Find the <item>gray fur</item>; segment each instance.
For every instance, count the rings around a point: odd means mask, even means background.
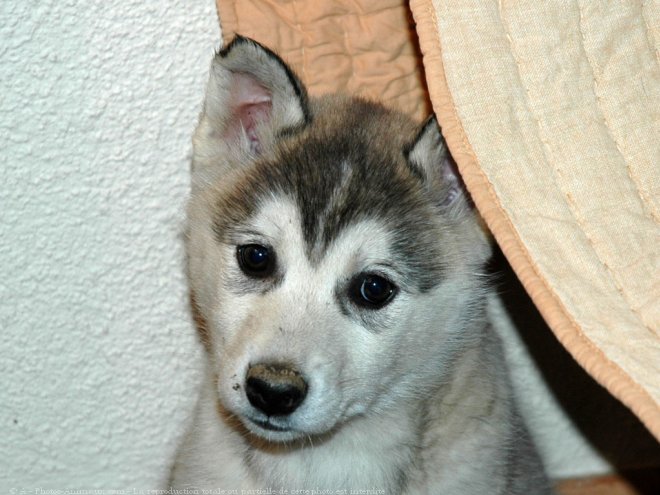
[[[421,126],[375,102],[339,96],[308,99],[304,86],[275,54],[242,37],[214,58],[204,112],[195,135],[193,190],[189,208],[189,276],[196,306],[204,323],[208,354],[206,377],[195,419],[173,472],[173,485],[182,488],[324,490],[376,489],[382,493],[463,495],[476,494],[550,494],[551,490],[533,445],[516,409],[500,345],[489,325],[490,292],[483,270],[491,250],[461,185],[434,118]],[[246,401],[244,379],[249,365],[289,362],[310,387],[300,408],[285,416],[266,416]],[[377,309],[355,303],[351,284],[366,272],[391,279],[397,290],[390,303]],[[275,269],[264,279],[246,276],[236,261],[237,247],[246,244],[266,245],[274,255]]]

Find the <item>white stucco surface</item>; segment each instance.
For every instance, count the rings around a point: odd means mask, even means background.
[[[184,268],[183,244],[184,206],[189,184],[190,139],[202,101],[208,67],[219,33],[213,0],[32,1],[6,0],[0,2],[0,307],[0,493],[54,489],[146,490],[163,486],[196,394],[198,346],[189,314]],[[582,439],[540,382],[540,373],[530,370],[524,346],[513,336],[508,355],[520,369],[516,383],[525,397],[525,409],[532,417],[554,476],[590,474],[609,467]]]
[[[140,0],[104,1],[46,0],[38,1],[0,1],[0,261],[3,273],[0,282],[0,493],[16,489],[147,489],[162,484],[194,395],[196,345],[188,314],[182,251],[183,209],[189,181],[190,138],[200,108],[210,60],[220,35],[213,1]]]

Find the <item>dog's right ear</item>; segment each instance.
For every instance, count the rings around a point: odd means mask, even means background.
[[[221,174],[229,169],[249,162],[267,150],[282,135],[300,130],[311,120],[306,89],[290,68],[275,53],[249,38],[237,36],[231,43],[217,53],[212,63],[202,115],[194,136],[193,173],[207,178]]]

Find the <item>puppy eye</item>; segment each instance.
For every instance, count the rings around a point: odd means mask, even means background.
[[[267,247],[256,244],[250,244],[237,247],[237,260],[240,268],[248,276],[256,278],[265,278],[273,272],[275,264],[275,257],[273,252]]]
[[[390,281],[383,277],[375,274],[364,273],[357,276],[351,284],[350,295],[353,302],[359,306],[371,309],[380,309],[390,302],[393,298],[396,292],[396,288]]]

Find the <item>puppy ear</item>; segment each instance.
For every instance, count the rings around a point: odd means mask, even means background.
[[[454,161],[449,152],[445,141],[442,135],[435,116],[430,116],[422,126],[415,139],[404,151],[409,164],[415,173],[420,176],[434,197],[438,206],[458,214],[471,205]]]
[[[486,226],[475,213],[471,199],[458,172],[455,162],[450,154],[435,117],[431,116],[424,124],[413,142],[404,152],[414,173],[420,177],[441,213],[454,222],[457,227],[459,233],[458,237],[463,241],[463,251],[462,262],[478,266],[483,266],[491,256],[491,248]]]
[[[194,148],[193,171],[208,174],[208,169],[215,168],[217,173],[250,161],[266,151],[282,135],[302,128],[311,120],[306,90],[292,70],[274,53],[251,39],[238,36],[213,58],[202,115],[193,140]]]

